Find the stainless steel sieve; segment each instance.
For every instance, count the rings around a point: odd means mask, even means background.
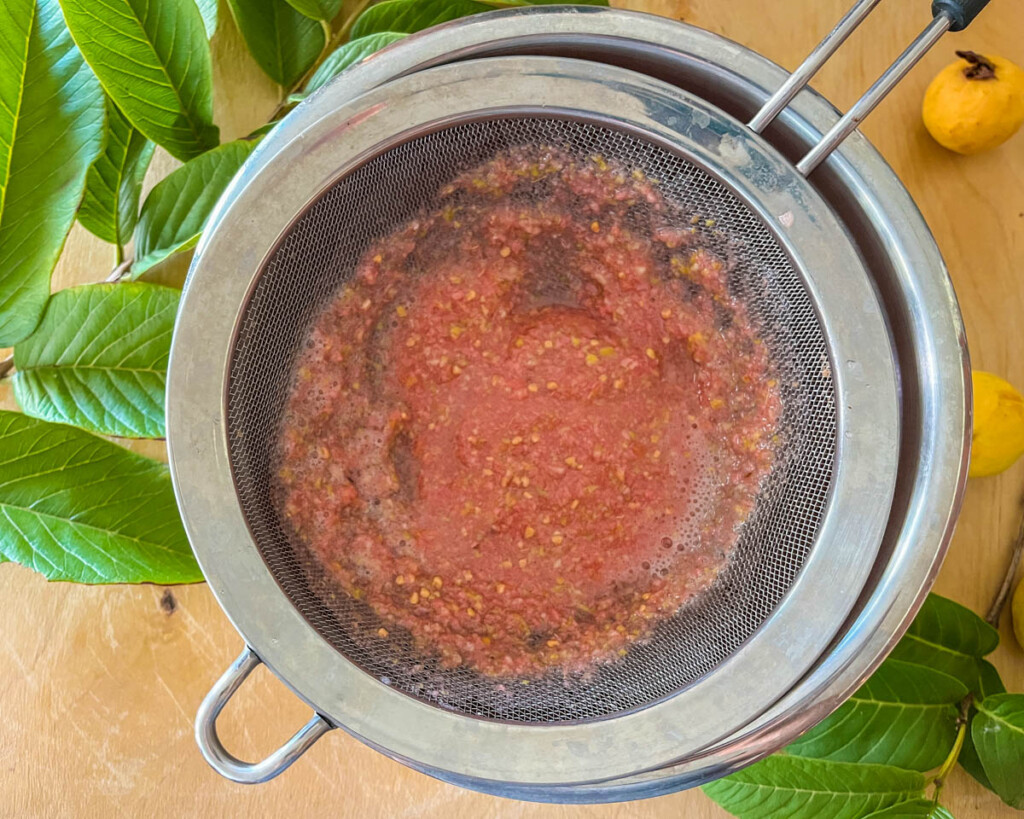
[[[668,35],[727,51],[739,48],[684,26],[622,13],[537,8],[452,25],[447,36],[423,34],[348,73],[345,90],[333,85],[306,103],[269,137],[219,206],[189,277],[174,343],[168,401],[171,465],[189,535],[214,590],[250,646],[204,702],[197,729],[203,751],[219,771],[240,781],[260,781],[278,773],[329,727],[338,725],[419,769],[472,787],[531,798],[574,800],[627,798],[692,784],[769,751],[787,738],[778,713],[822,716],[839,702],[822,692],[843,670],[841,649],[828,650],[856,605],[871,611],[871,580],[886,576],[887,539],[906,504],[906,443],[926,451],[895,383],[908,371],[895,344],[894,315],[846,220],[803,177],[828,151],[814,150],[796,168],[765,140],[718,108],[677,86],[595,59],[490,54],[559,54],[575,36],[597,53],[594,29],[648,33],[647,47]],[[281,530],[267,492],[269,454],[294,353],[315,310],[346,278],[363,247],[416,212],[453,173],[512,144],[557,144],[582,155],[597,150],[660,178],[666,195],[716,225],[705,239],[727,245],[734,256],[733,291],[757,308],[756,318],[791,387],[784,397],[787,449],[743,532],[737,558],[722,582],[619,664],[578,685],[538,684],[522,695],[466,672],[432,668],[421,659],[375,648],[361,636],[366,613],[326,589]],[[241,764],[222,749],[214,731],[217,712],[260,657],[318,711],[284,749],[258,765]],[[944,524],[930,534],[931,562],[887,635],[895,639],[948,536],[947,525],[962,486],[965,393],[959,321],[947,286],[930,297],[944,310],[928,333],[946,338],[939,360],[957,424],[946,458],[956,473],[934,503]],[[861,2],[811,59],[820,61],[874,3]],[[800,87],[786,83],[752,123],[761,129]],[[835,143],[866,109],[863,104],[831,131]],[[940,13],[922,41],[949,27],[952,19]],[[789,699],[825,668],[829,671],[801,698]],[[483,57],[425,69],[422,65],[477,54]],[[443,41],[463,48],[443,58]]]

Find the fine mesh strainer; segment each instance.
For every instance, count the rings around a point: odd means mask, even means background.
[[[690,757],[748,724],[786,693],[826,649],[862,591],[885,527],[897,477],[898,394],[885,317],[862,259],[838,219],[802,176],[829,152],[819,148],[795,168],[751,130],[691,94],[631,71],[574,60],[542,57],[497,57],[422,70],[373,89],[308,125],[299,138],[271,143],[276,153],[227,195],[189,276],[174,342],[168,400],[169,444],[177,491],[191,540],[219,599],[251,646],[218,684],[200,715],[199,740],[217,769],[240,781],[260,781],[278,773],[334,724],[411,765],[466,782],[506,783],[528,789],[615,780]],[[273,453],[296,352],[319,309],[343,286],[366,247],[433,203],[445,182],[508,147],[547,144],[583,158],[597,153],[647,173],[682,214],[700,217],[702,243],[730,260],[730,289],[747,306],[770,351],[783,391],[782,446],[727,570],[710,591],[690,603],[619,661],[581,676],[555,673],[527,685],[442,666],[401,637],[381,642],[374,612],[341,592],[286,532],[270,496]],[[315,707],[317,714],[286,746],[256,766],[238,762],[219,746],[213,722],[226,701],[261,659]],[[791,84],[764,107],[779,110],[800,87]],[[952,23],[941,13],[931,37]],[[838,143],[849,124],[839,123],[831,139]],[[844,24],[872,5],[861,2]]]
[[[407,140],[373,157],[339,180],[302,215],[270,257],[242,315],[229,373],[227,411],[229,451],[239,498],[259,551],[290,599],[317,630],[351,661],[398,690],[451,710],[481,717],[533,723],[595,719],[651,704],[702,677],[735,651],[770,615],[793,582],[812,547],[828,501],[836,452],[835,392],[826,337],[810,295],[783,248],[760,219],[731,192],[691,161],[633,133],[562,116],[514,116],[511,112],[499,118],[477,119]],[[446,670],[398,635],[381,641],[378,628],[395,629],[332,584],[318,561],[305,555],[301,543],[290,542],[272,498],[272,473],[280,418],[299,349],[312,319],[345,281],[370,243],[424,210],[435,210],[437,194],[454,176],[516,146],[551,146],[580,158],[612,157],[632,170],[642,170],[670,201],[681,204],[676,224],[687,230],[696,216],[705,227],[698,243],[731,260],[731,291],[746,307],[769,350],[783,394],[782,446],[727,571],[714,588],[658,628],[652,640],[637,644],[623,661],[566,677],[560,669],[525,686],[520,679],[488,678],[461,667]],[[529,182],[520,196],[545,183]]]

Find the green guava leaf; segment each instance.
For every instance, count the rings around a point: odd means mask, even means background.
[[[218,130],[213,124],[212,64],[203,18],[196,3],[183,0],[156,2],[149,0],[62,0],[61,4],[71,35],[108,94],[136,129],[180,160],[189,160],[218,144]]]
[[[105,149],[94,162],[87,173],[85,191],[78,213],[78,221],[89,231],[106,242],[124,245],[129,241],[137,221],[142,184],[156,145],[135,129],[108,97],[107,102],[107,135]]]
[[[495,10],[490,5],[474,0],[386,0],[368,8],[362,13],[353,26],[351,36],[353,40],[372,34],[386,32],[413,33],[446,22],[475,14]]]
[[[167,467],[82,430],[29,417],[17,412],[0,411],[0,555],[37,571],[49,579],[94,584],[154,582],[164,584],[202,581],[202,576],[190,548],[178,514]]]
[[[704,786],[703,790],[712,800],[740,819],[775,819],[784,815],[787,819],[856,819],[903,802],[922,797],[926,781],[922,774],[890,766],[812,759],[786,755],[774,755],[738,772]]]
[[[353,39],[367,35],[386,31],[412,33],[449,21],[505,7],[536,5],[558,4],[558,0],[539,0],[532,2],[521,0],[423,0],[386,0],[370,7],[363,12],[354,24],[351,34]],[[608,6],[608,0],[582,0],[575,5]]]
[[[977,713],[972,721],[971,733],[975,750],[993,790],[1009,805],[1018,809],[1024,809],[1024,694],[996,694],[977,703]]]
[[[967,728],[962,747],[957,761],[964,770],[981,785],[989,790],[995,791],[985,772],[974,745],[971,733],[973,725],[973,716]]]
[[[954,677],[927,667],[891,659],[884,662],[858,691],[830,716],[786,748],[787,754],[848,762],[865,762],[885,764],[917,771],[927,771],[940,765],[946,757],[956,738],[957,705],[968,693],[967,688]]]
[[[288,4],[305,16],[315,20],[331,21],[337,16],[341,8],[343,0],[287,0]]]
[[[971,726],[969,724],[958,760],[959,764],[976,780],[989,790],[994,790],[985,772],[973,743]],[[978,699],[982,699],[998,694],[1005,693],[1006,689],[995,667],[985,659],[979,660],[981,689]],[[976,709],[972,708],[971,724],[976,713]]]
[[[257,143],[249,140],[236,140],[220,146],[184,164],[159,182],[150,192],[143,204],[135,235],[135,260],[131,269],[132,276],[136,277],[174,253],[189,249],[198,242],[203,228],[219,198]]]
[[[317,69],[306,83],[303,95],[299,99],[311,93],[324,85],[347,68],[388,45],[407,36],[403,33],[388,31],[375,33],[349,41],[331,53]]]
[[[88,285],[59,291],[51,299],[38,330],[15,347],[14,392],[20,406],[29,415],[114,436],[142,438],[164,436],[164,396],[170,343],[180,292],[174,289],[145,283]]]
[[[980,658],[994,650],[998,644],[998,632],[972,611],[953,601],[935,594],[930,594],[908,630],[891,654],[891,658],[914,663],[941,671],[960,680],[975,694],[980,694],[981,684]]]
[[[953,815],[945,807],[938,805],[927,799],[919,799],[898,804],[874,813],[869,814],[865,819],[954,819]]]
[[[325,35],[321,24],[297,11],[284,0],[228,0],[229,7],[249,51],[262,70],[277,83],[287,87],[293,85],[313,64],[325,46]]]
[[[72,224],[83,192],[87,170],[103,148],[104,106],[101,88],[67,32],[57,0],[4,0],[0,5],[0,347],[10,346],[30,334],[39,322],[50,293],[50,277]]]
[[[978,663],[979,665],[979,691],[976,693],[979,700],[997,694],[1006,693],[1006,688],[1001,679],[997,669],[991,663],[981,658]]]

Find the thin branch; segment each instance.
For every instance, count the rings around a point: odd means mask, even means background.
[[[1010,594],[1016,572],[1024,553],[1024,514],[1022,514],[1020,525],[1007,570],[1000,588],[994,599],[985,619],[991,626],[998,628],[999,621],[1004,607]]]
[[[12,353],[0,361],[0,379],[6,378],[14,366],[14,357]]]

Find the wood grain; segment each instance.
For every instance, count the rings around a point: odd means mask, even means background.
[[[0,565],[0,595],[6,615],[0,645],[0,815],[22,817],[126,815],[156,817],[348,816],[355,817],[687,817],[709,819],[726,815],[697,791],[642,802],[589,808],[530,805],[482,796],[431,780],[381,756],[340,731],[331,733],[284,776],[263,786],[247,788],[220,779],[201,760],[192,737],[193,713],[209,686],[240,650],[241,642],[205,586],[94,588],[48,583],[20,566]],[[994,152],[968,159],[946,152],[931,141],[920,124],[919,104],[927,80],[961,48],[998,53],[1024,65],[1024,6],[1011,0],[995,0],[969,33],[951,35],[886,100],[864,128],[915,196],[943,251],[961,301],[975,366],[997,372],[1024,387],[1024,359],[1019,330],[1024,312],[1024,133]],[[631,0],[628,6],[680,18],[730,37],[791,69],[841,15],[850,0],[790,0],[783,4],[754,0]],[[998,586],[1019,515],[1024,479],[1024,462],[1002,476],[971,482],[958,531],[936,590],[983,611]],[[925,0],[885,2],[814,83],[839,106],[849,105],[923,24],[928,9]],[[261,123],[276,103],[280,90],[260,74],[226,18],[214,40],[217,113],[224,139],[240,136]],[[306,708],[269,674],[261,670],[242,690],[222,720],[226,743],[240,755],[256,757],[282,741],[307,717]],[[54,278],[54,288],[103,279],[113,265],[113,251],[76,226]],[[959,771],[947,786],[944,799],[958,819],[1016,815]],[[1024,690],[1024,656],[1003,619],[1003,644],[993,658],[1011,689]],[[165,154],[156,160],[150,182],[175,164]],[[179,261],[161,275],[179,283],[184,267]],[[0,386],[0,406],[13,407],[8,385]],[[157,457],[163,445],[151,441],[137,447]]]

